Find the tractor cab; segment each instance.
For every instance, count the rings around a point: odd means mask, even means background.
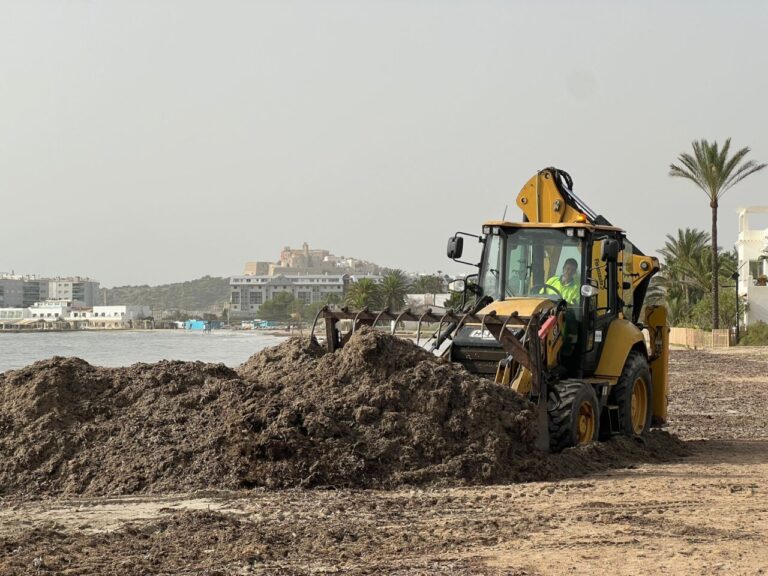
[[[484,315],[493,311],[500,315],[516,314],[528,318],[534,311],[558,307],[564,314],[564,321],[560,361],[570,375],[577,376],[593,372],[597,364],[604,333],[612,320],[631,315],[633,302],[631,282],[624,282],[625,272],[631,273],[633,247],[618,228],[582,223],[518,223],[491,221],[483,225],[483,235],[475,237],[483,244],[481,261],[474,285],[470,287],[476,301],[485,299],[488,304],[479,311]],[[455,335],[453,356],[476,370],[491,374],[502,352],[493,353],[494,337],[469,325]],[[459,257],[454,249],[452,257]]]
[[[580,229],[581,236],[576,235],[574,228],[558,229],[514,226],[498,224],[484,226],[484,248],[478,280],[478,287],[481,294],[490,296],[495,300],[525,297],[544,297],[555,300],[564,300],[570,308],[578,313],[581,305],[581,287],[585,281],[583,256],[584,252],[584,229]]]
[[[494,302],[507,301],[505,308],[520,303],[522,308],[529,308],[524,301],[547,299],[566,310],[566,323],[563,335],[564,339],[563,354],[569,356],[576,350],[583,309],[582,287],[586,281],[584,254],[585,237],[583,228],[578,231],[583,234],[579,237],[573,229],[559,229],[512,226],[499,224],[484,226],[485,238],[482,260],[478,276],[478,295],[491,297]]]

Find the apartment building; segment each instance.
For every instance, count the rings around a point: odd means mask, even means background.
[[[100,290],[100,286],[99,282],[88,278],[74,277],[68,277],[64,278],[59,278],[47,279],[48,285],[48,299],[68,300],[79,303],[86,306],[93,306],[99,303]]]
[[[21,279],[11,278],[13,277],[2,276],[0,279],[0,308],[16,308],[21,307],[22,301],[22,295],[23,283]]]
[[[29,307],[38,302],[49,300],[66,300],[87,306],[98,305],[100,292],[99,282],[87,278],[73,277],[40,278],[36,276],[18,275],[0,275],[0,307]]]
[[[331,294],[343,297],[350,280],[346,274],[320,274],[288,275],[281,274],[276,276],[262,275],[245,275],[233,276],[230,280],[231,291],[230,300],[230,307],[232,316],[253,316],[257,314],[261,305],[273,298],[278,294],[287,293],[307,304],[318,302]]]
[[[23,307],[25,308],[48,298],[48,281],[33,276],[13,275],[0,275],[0,307]]]

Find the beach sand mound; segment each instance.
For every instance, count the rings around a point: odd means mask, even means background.
[[[359,330],[344,348],[331,355],[314,348],[302,353],[302,341],[295,340],[256,356],[240,368],[241,377],[249,384],[249,404],[240,427],[241,476],[247,484],[280,487],[299,486],[347,486],[380,487],[445,480],[475,482],[495,482],[515,477],[515,466],[521,456],[530,453],[535,436],[533,406],[510,389],[469,374],[461,366],[438,359],[407,341],[368,330]]]
[[[226,435],[220,424],[226,408],[218,399],[223,390],[236,389],[240,382],[235,372],[225,366],[191,362],[161,362],[154,364],[141,364],[119,369],[97,368],[79,359],[55,357],[0,376],[0,492],[36,495],[55,494],[125,494],[163,489],[180,490],[205,486],[209,481],[214,485],[232,485],[231,467],[216,453],[226,447]]]
[[[64,494],[108,495],[212,489],[320,487],[387,488],[403,485],[459,485],[562,478],[642,459],[663,459],[675,453],[676,439],[653,433],[642,445],[626,438],[549,457],[535,451],[535,416],[532,405],[509,388],[469,374],[460,366],[436,358],[409,342],[367,329],[360,329],[342,350],[330,354],[303,339],[294,339],[256,354],[236,371],[221,364],[167,361],[115,369],[93,367],[81,359],[57,357],[0,375],[0,494],[33,497]]]

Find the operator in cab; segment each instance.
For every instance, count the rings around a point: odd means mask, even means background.
[[[547,280],[546,284],[558,291],[564,300],[570,305],[576,304],[579,298],[580,292],[580,287],[576,273],[578,268],[578,262],[573,258],[569,258],[564,262],[562,274],[553,276]]]

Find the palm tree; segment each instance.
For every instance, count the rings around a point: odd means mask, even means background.
[[[720,150],[717,142],[710,143],[703,139],[692,143],[694,154],[683,153],[677,157],[682,166],[670,164],[669,176],[685,178],[695,183],[709,197],[712,215],[711,245],[712,249],[711,264],[711,279],[718,279],[717,213],[719,200],[730,188],[748,176],[764,168],[766,164],[743,160],[750,151],[748,147],[742,148],[729,158],[730,137]],[[719,294],[717,281],[712,281],[712,317],[714,329],[719,327]]]
[[[414,283],[412,287],[415,293],[424,294],[436,294],[443,293],[445,289],[443,278],[433,275],[426,275],[424,276],[420,276]]]
[[[449,298],[443,303],[443,308],[457,310],[461,307],[464,295],[462,292],[450,292]]]
[[[323,305],[336,306],[340,305],[343,299],[339,294],[331,293],[324,296],[321,301]]]
[[[405,307],[406,295],[410,286],[410,283],[405,273],[401,270],[396,269],[387,271],[383,277],[380,286],[381,296],[384,306],[388,308],[392,311],[399,311]]]
[[[665,245],[659,252],[664,258],[660,273],[653,279],[646,295],[646,304],[665,304],[668,310],[670,322],[674,325],[687,325],[696,316],[695,324],[710,325],[712,320],[707,311],[708,321],[701,322],[701,310],[704,306],[711,307],[712,299],[712,255],[709,242],[709,234],[698,229],[678,229],[677,236],[667,235]],[[735,251],[725,252],[718,249],[719,285],[728,282],[737,265],[737,256]],[[729,315],[720,314],[721,320]]]
[[[371,308],[377,308],[380,304],[380,288],[375,281],[369,278],[363,278],[351,284],[345,296],[345,302],[354,308],[361,309],[366,307]]]
[[[667,233],[665,245],[659,252],[664,258],[663,270],[657,283],[664,288],[669,299],[674,298],[688,306],[700,298],[702,292],[709,289],[708,281],[705,289],[702,277],[701,257],[708,247],[710,238],[706,232],[695,229],[685,228],[687,229],[678,229],[677,238]]]

